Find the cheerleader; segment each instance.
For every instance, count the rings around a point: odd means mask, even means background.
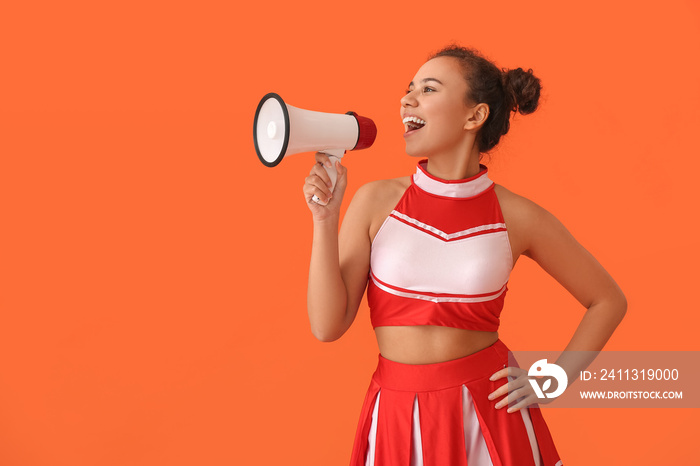
[[[313,218],[313,241],[308,284],[308,313],[312,332],[320,341],[335,341],[352,325],[365,290],[380,353],[360,415],[350,466],[480,465],[507,466],[561,466],[561,461],[523,369],[508,364],[508,349],[498,336],[499,318],[507,292],[510,272],[521,255],[534,260],[588,309],[565,351],[600,351],[624,316],[627,305],[623,293],[602,266],[572,236],[554,216],[536,204],[493,182],[481,160],[509,130],[511,113],[529,114],[537,109],[541,86],[531,69],[501,70],[472,49],[450,46],[433,55],[416,73],[399,103],[407,154],[419,159],[413,176],[370,182],[355,192],[338,233],[340,207],[347,183],[347,170],[337,162],[338,177],[334,192],[323,164],[330,166],[329,158],[320,152],[302,190]],[[563,364],[570,381],[574,381],[581,367]]]

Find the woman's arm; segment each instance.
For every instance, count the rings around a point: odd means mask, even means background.
[[[601,351],[625,315],[627,308],[627,301],[619,286],[602,266],[568,231],[550,212],[530,202],[530,219],[527,225],[528,249],[523,253],[534,260],[576,298],[586,309],[584,316],[567,346],[556,363],[564,369],[571,384],[579,376],[580,372],[589,365],[597,352]]]
[[[617,284],[597,260],[575,239],[555,216],[533,202],[509,192],[503,192],[518,236],[516,242],[522,250],[522,254],[534,260],[576,298],[586,309],[584,316],[566,348],[556,363],[564,369],[571,384],[592,360],[595,354],[603,348],[626,313],[627,307],[626,298]],[[509,375],[522,379],[502,386],[492,394],[491,399],[497,398],[510,392],[506,400],[501,403],[499,408],[524,396],[526,397],[508,410],[513,411],[538,401],[526,381],[527,373],[516,368],[506,368],[493,375],[492,381]]]
[[[304,186],[304,193],[313,215],[314,228],[307,294],[307,307],[312,334],[318,339],[325,342],[337,340],[345,333],[354,320],[366,287],[369,268],[370,248],[369,232],[371,195],[366,187],[359,188],[346,212],[339,234],[338,230],[340,205],[346,185],[346,170],[338,164],[338,178],[333,195],[325,207],[310,200],[315,193],[324,202],[328,199],[327,174],[318,163],[313,169]],[[326,154],[317,154],[317,161],[325,164]]]
[[[586,309],[586,313],[566,349],[570,351],[600,351],[604,346],[625,314],[627,306],[625,297],[618,285],[601,265],[569,232],[556,217],[535,203],[500,186],[496,186],[498,196],[509,233],[514,261],[521,255],[530,257],[577,299]]]
[[[525,230],[527,241],[527,248],[523,254],[533,259],[577,299],[587,310],[581,322],[564,351],[601,351],[626,313],[627,305],[626,298],[617,284],[601,265],[568,231],[551,213],[528,200],[528,219]]]

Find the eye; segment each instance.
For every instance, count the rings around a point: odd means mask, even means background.
[[[434,88],[428,87],[427,86],[423,88],[423,92],[426,93],[430,92],[434,92],[435,90]]]
[[[405,92],[406,96],[407,95],[413,91],[409,88],[410,89],[406,89]]]

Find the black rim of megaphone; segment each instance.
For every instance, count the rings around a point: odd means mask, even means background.
[[[261,100],[256,110],[254,121],[254,139],[255,149],[260,161],[267,167],[276,167],[283,159],[287,149],[289,141],[290,127],[290,123],[288,111],[286,105],[281,97],[275,93],[267,93]],[[260,111],[265,102],[271,98],[276,100],[279,102],[283,112],[285,127],[284,141],[280,152],[275,160],[269,163],[262,155],[258,146],[257,131],[257,123]]]

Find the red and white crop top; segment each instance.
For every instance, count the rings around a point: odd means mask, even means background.
[[[372,326],[434,325],[485,331],[497,331],[513,260],[507,230],[494,188],[495,184],[489,179],[487,167],[480,165],[481,171],[473,177],[461,180],[449,181],[439,179],[426,172],[427,160],[421,160],[410,185],[373,240],[371,250],[370,273],[367,295]]]

